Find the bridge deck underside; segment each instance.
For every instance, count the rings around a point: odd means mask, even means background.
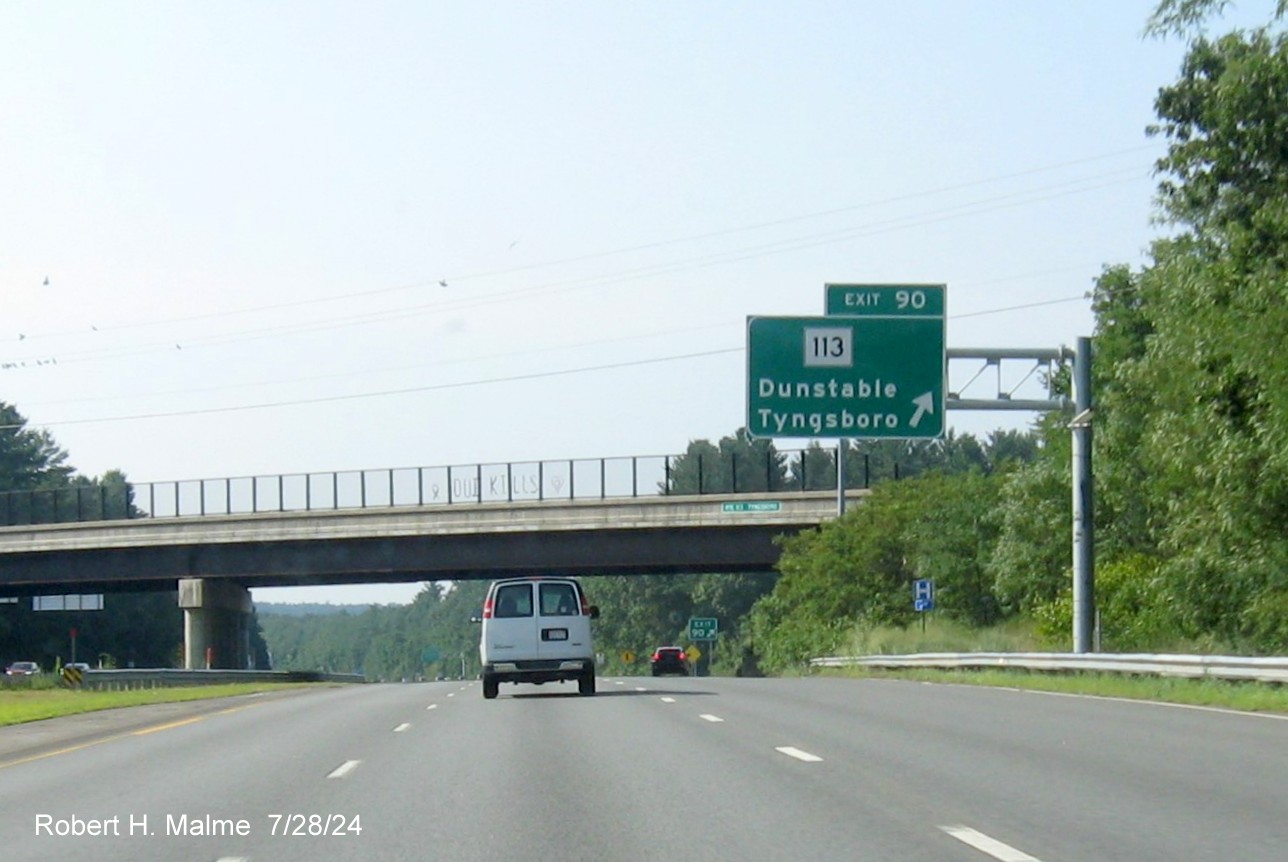
[[[180,578],[229,578],[249,587],[483,579],[517,575],[567,574],[578,575],[771,571],[781,555],[775,537],[815,525],[765,525],[730,527],[639,528],[388,537],[319,541],[246,542],[101,549],[7,555],[0,565],[0,591],[10,595],[56,591],[85,592],[172,590]]]

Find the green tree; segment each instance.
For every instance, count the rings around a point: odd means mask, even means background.
[[[1210,18],[1220,16],[1231,4],[1231,0],[1161,0],[1147,22],[1146,33],[1158,37],[1171,35],[1185,37],[1202,30],[1203,26]],[[1276,0],[1272,20],[1281,20],[1288,12],[1288,0]]]
[[[972,472],[958,475],[928,475],[908,484],[909,505],[917,511],[905,528],[903,538],[910,567],[917,578],[931,579],[935,582],[937,611],[952,619],[976,626],[996,624],[1003,617],[1003,609],[994,591],[994,583],[987,567],[999,533],[997,506],[1003,482],[1001,477]]]
[[[1153,392],[1138,379],[1150,339],[1156,333],[1140,286],[1144,276],[1132,273],[1127,266],[1106,267],[1095,283],[1091,301],[1096,323],[1093,369],[1093,387],[1095,403],[1093,464],[1096,477],[1096,518],[1098,553],[1108,560],[1121,554],[1154,553],[1158,545],[1154,526],[1163,515],[1149,489],[1149,471],[1140,454],[1148,419],[1155,407]]]
[[[818,529],[783,539],[782,576],[771,595],[756,606],[757,636],[777,660],[798,661],[809,656],[792,655],[791,647],[775,629],[785,625],[789,640],[814,646],[847,631],[855,624],[905,626],[913,620],[912,581],[924,577],[936,582],[939,610],[947,616],[974,625],[989,625],[1003,616],[987,566],[999,530],[994,510],[1005,478],[976,471],[957,475],[935,473],[878,486],[863,505]],[[813,624],[813,636],[800,637]]]
[[[21,491],[64,486],[74,471],[67,463],[68,456],[47,431],[28,428],[26,419],[10,404],[0,401],[0,491]]]
[[[1209,635],[1236,645],[1245,635],[1249,609],[1263,593],[1288,587],[1288,399],[1288,358],[1279,347],[1288,324],[1288,148],[1288,41],[1261,30],[1193,41],[1177,82],[1161,90],[1156,103],[1160,121],[1153,131],[1169,140],[1168,154],[1161,160],[1160,207],[1176,233],[1153,247],[1154,265],[1139,278],[1143,310],[1152,329],[1144,355],[1128,379],[1136,394],[1150,392],[1149,410],[1141,430],[1141,451],[1151,503],[1159,513],[1158,541],[1170,590],[1180,603],[1188,635]]]
[[[828,490],[836,488],[836,478],[837,474],[835,448],[826,449],[817,441],[811,441],[796,459],[789,464],[790,486],[793,490]],[[856,470],[852,460],[846,463],[847,487],[866,488],[866,477]],[[853,447],[847,444],[847,457],[853,451]]]
[[[1070,445],[1057,417],[1043,421],[1053,437],[1037,460],[1007,474],[996,503],[994,515],[999,531],[993,550],[986,563],[986,569],[1003,612],[1007,614],[1026,612],[1053,599],[1069,584],[1071,576],[1071,495]]]
[[[732,435],[723,437],[716,446],[705,440],[690,441],[685,453],[672,461],[667,480],[662,483],[661,492],[668,494],[751,492],[779,490],[786,486],[785,458],[774,447],[772,440],[750,437],[745,428],[740,428]]]

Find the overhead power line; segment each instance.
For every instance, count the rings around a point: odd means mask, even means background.
[[[1003,210],[1100,189],[1139,177],[1139,169],[1134,167],[1087,178],[1083,178],[1032,191],[1016,192],[966,203],[934,211],[784,239],[752,246],[608,273],[472,297],[462,297],[387,310],[300,323],[281,324],[254,330],[185,339],[185,348],[220,345],[285,335],[333,330],[449,311],[458,311],[513,301],[515,297],[534,298],[673,274],[813,248],[893,231]],[[175,338],[169,337],[150,345],[87,350],[60,354],[56,360],[63,364],[125,357],[175,350]]]
[[[288,399],[250,404],[70,420],[56,420],[42,423],[37,427],[48,427],[118,422],[206,415],[368,399],[382,397],[467,388],[478,386],[542,379],[679,361],[745,352],[745,346],[734,347],[550,371],[384,390],[370,392],[297,399]],[[1085,300],[1086,296],[1076,296],[949,316],[949,319],[972,317]],[[0,430],[17,430],[25,425],[0,425]]]
[[[468,381],[462,381],[372,392],[279,401],[222,407],[118,416],[56,421],[41,423],[39,427],[76,425],[204,415],[367,399],[381,397],[463,388],[484,385],[531,380],[662,363],[744,351],[744,347],[736,347],[669,356],[545,372],[536,372],[525,374]],[[0,430],[17,430],[25,425],[0,425]]]
[[[940,195],[1042,174],[1156,149],[1156,144],[1134,147],[1006,174],[891,197],[717,230],[495,270],[424,278],[402,284],[360,291],[183,316],[125,323],[104,327],[100,331],[109,332],[289,309],[369,297],[440,285],[445,282],[449,285],[612,257],[745,233]],[[24,341],[84,334],[77,330],[42,333],[26,333]],[[1130,172],[1139,172],[1139,167],[1132,167]]]

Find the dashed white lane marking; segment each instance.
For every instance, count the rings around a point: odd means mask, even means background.
[[[398,733],[406,731],[407,729],[411,727],[411,723],[403,723],[394,728],[393,732]]]
[[[247,857],[221,857],[220,859],[216,860],[216,862],[248,862]]]
[[[661,697],[661,701],[665,703],[674,703],[676,702],[675,698],[671,697]]]
[[[960,841],[1002,862],[1040,862],[1037,858],[1030,855],[968,827],[962,825],[940,826],[944,832]]]
[[[640,692],[646,692],[648,689],[644,687],[635,687],[635,691]]]
[[[437,708],[439,704],[431,704],[426,707],[426,710],[432,710]]]
[[[452,693],[448,693],[447,696],[448,697],[450,698],[455,696],[455,692],[450,692]]]
[[[791,746],[776,747],[775,750],[783,754],[805,762],[819,762],[823,759],[818,756]]]
[[[622,685],[626,684],[622,681],[618,680],[613,682],[616,685]]]
[[[704,720],[713,723],[721,723],[725,720],[715,715],[709,714],[700,714],[699,717]]]
[[[327,777],[330,779],[337,779],[345,777],[360,765],[361,760],[349,760],[344,763],[331,772]]]

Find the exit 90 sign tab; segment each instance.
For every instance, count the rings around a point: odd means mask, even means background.
[[[941,436],[944,429],[945,353],[943,318],[931,317],[833,317],[748,317],[748,378],[747,427],[751,436],[790,438],[860,438],[921,439]]]
[[[827,283],[825,287],[825,313],[829,316],[886,316],[903,317],[910,316],[943,318],[945,314],[945,302],[946,286],[942,284],[845,284]]]

